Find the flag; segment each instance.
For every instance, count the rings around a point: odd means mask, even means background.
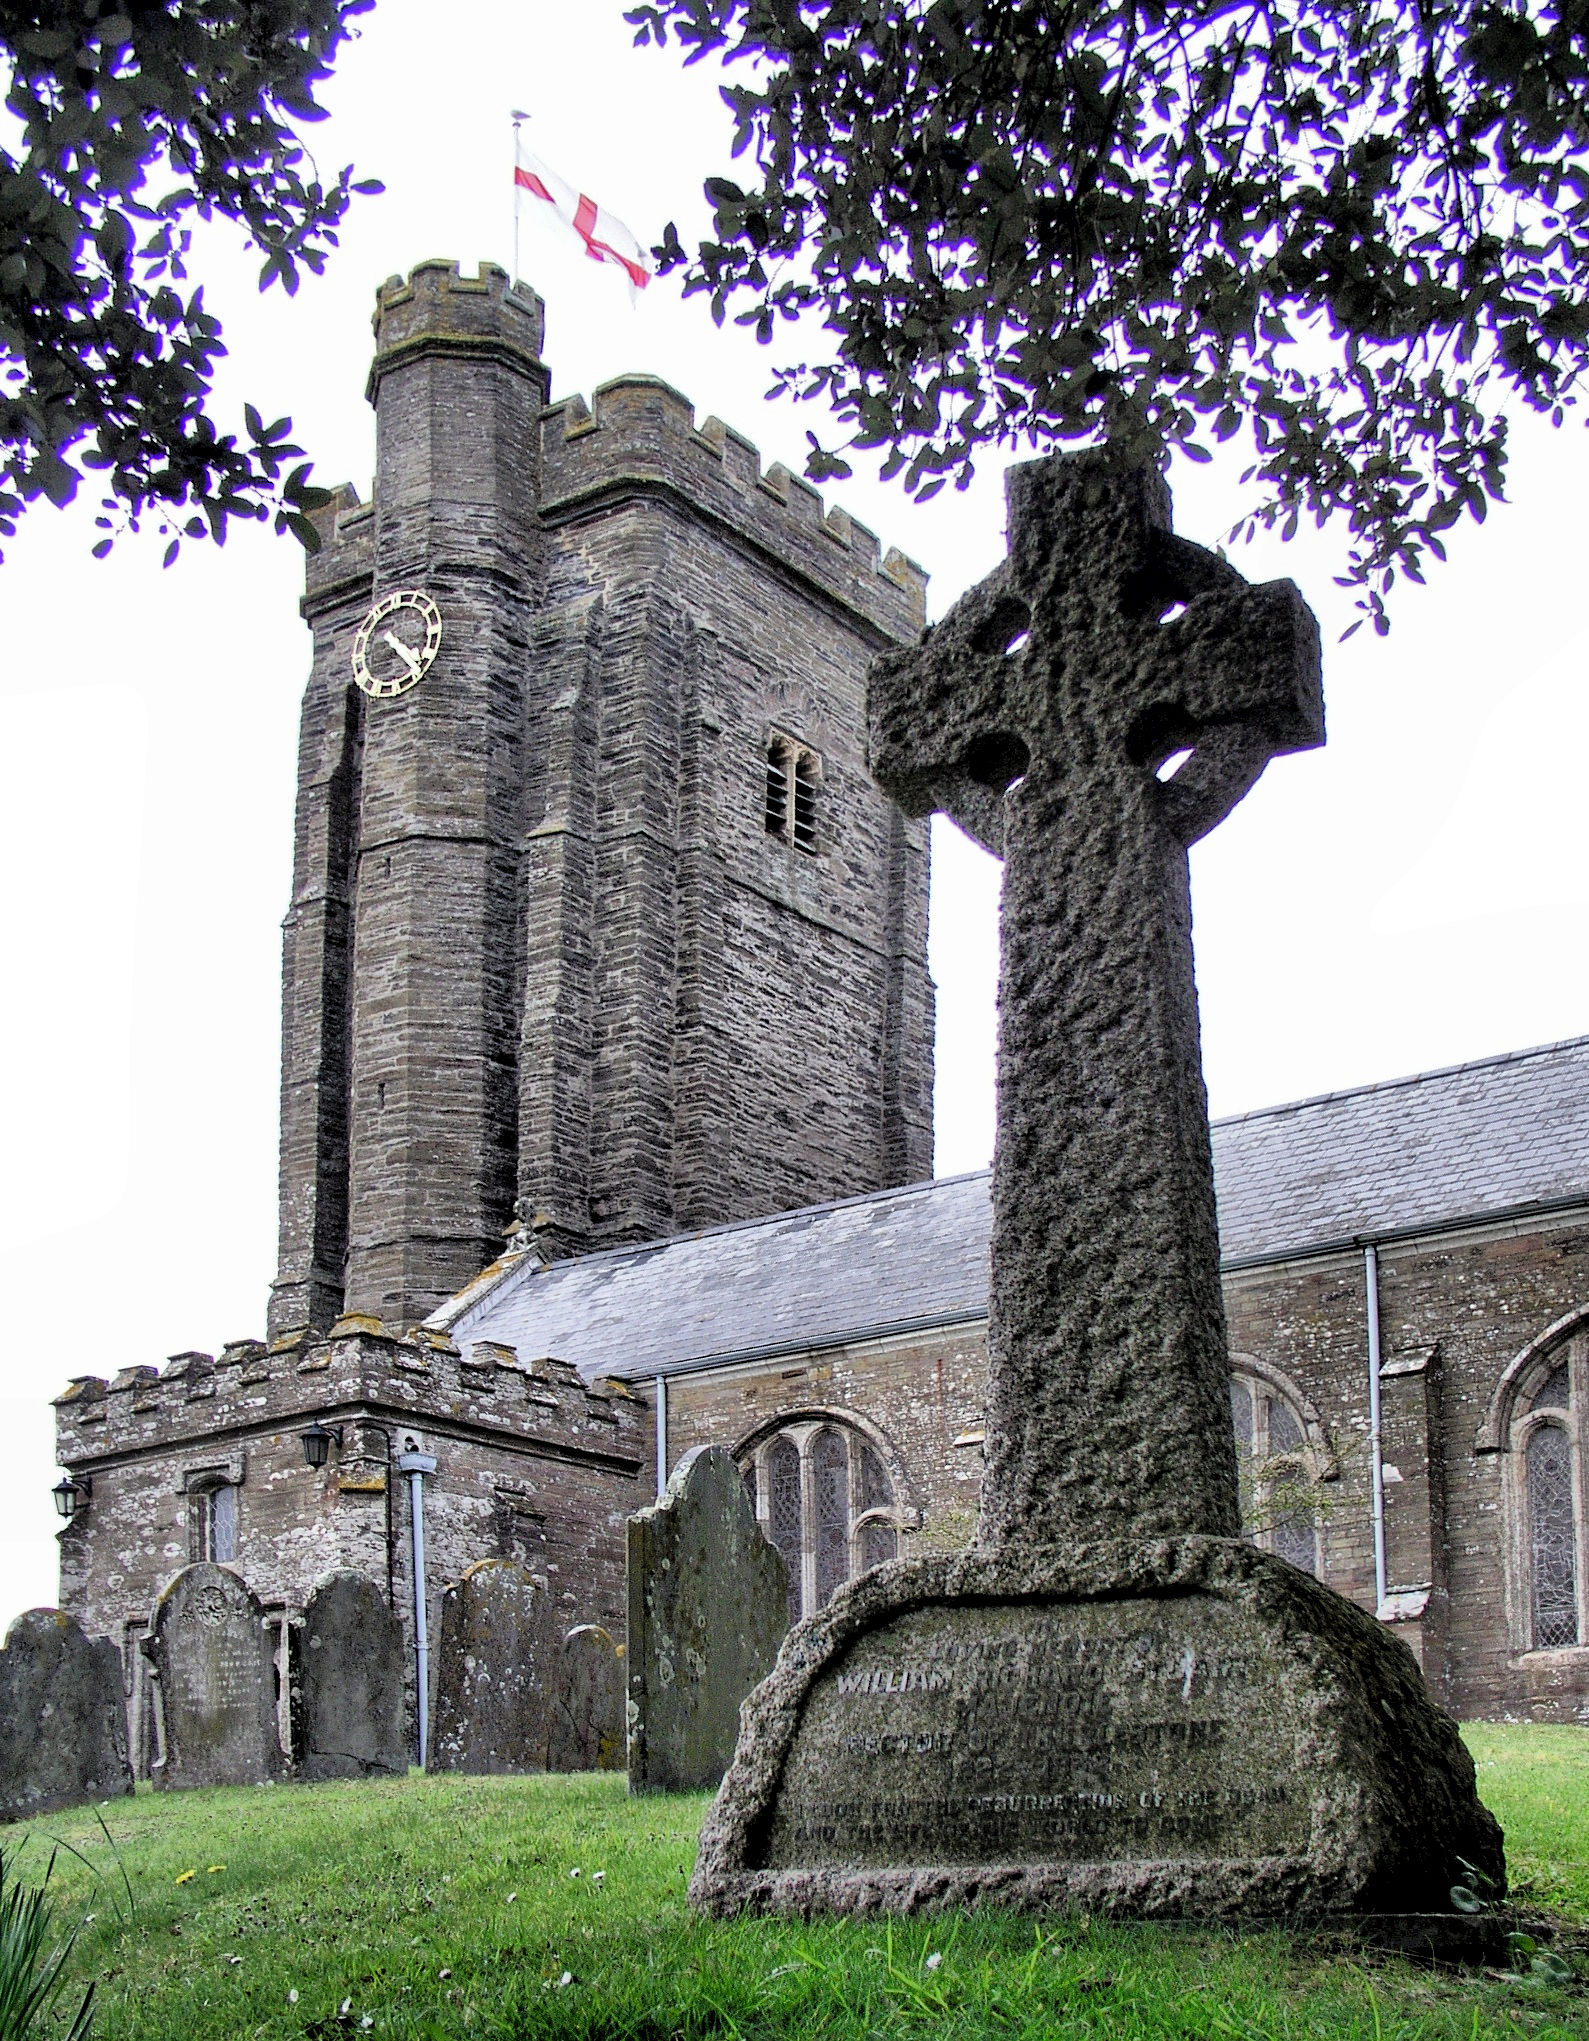
[[[548,204],[559,219],[579,236],[591,260],[617,265],[625,274],[631,298],[649,283],[652,273],[651,259],[623,222],[583,193],[576,192],[539,159],[522,148],[515,127],[515,215],[523,191]]]

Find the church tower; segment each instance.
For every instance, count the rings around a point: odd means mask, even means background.
[[[284,928],[280,1245],[271,1332],[360,1311],[400,1326],[418,1321],[495,1258],[517,1206],[549,1256],[577,1253],[917,1180],[931,1171],[932,992],[926,969],[927,839],[875,789],[864,766],[864,676],[872,654],[921,630],[924,577],[780,466],[761,472],[755,448],[654,378],[635,377],[550,405],[540,299],[499,270],[431,262],[379,292],[370,384],[379,435],[373,503],[345,491],[318,519],[325,544],[309,564],[304,609],[315,643],[301,726],[293,897]]]

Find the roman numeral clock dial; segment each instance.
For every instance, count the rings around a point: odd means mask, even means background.
[[[401,695],[417,685],[434,662],[441,640],[442,624],[438,608],[428,595],[416,590],[396,590],[378,600],[358,627],[351,656],[355,685],[372,698],[387,698]]]

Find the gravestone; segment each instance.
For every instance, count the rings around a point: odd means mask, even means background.
[[[295,1757],[299,1774],[306,1781],[379,1775],[405,1776],[409,1765],[403,1628],[373,1583],[353,1571],[339,1570],[324,1578],[310,1594],[301,1623],[293,1628],[293,1710]]]
[[[158,1598],[143,1648],[156,1676],[160,1755],[150,1769],[154,1785],[163,1789],[255,1784],[282,1776],[285,1767],[277,1731],[273,1648],[260,1604],[235,1572],[217,1564],[201,1562],[181,1570]]]
[[[0,1652],[0,1822],[24,1821],[57,1808],[128,1794],[135,1790],[127,1752],[126,1714],[120,1653],[109,1639],[89,1639],[71,1616],[50,1607],[20,1614],[11,1624]]]
[[[1467,1863],[1502,1881],[1501,1845],[1454,1724],[1431,1704],[1412,1656],[1367,1614],[1282,1560],[1241,1543],[1210,1151],[1192,962],[1187,847],[1226,815],[1275,754],[1323,742],[1317,630],[1291,583],[1252,587],[1220,559],[1173,535],[1163,482],[1092,453],[1026,464],[1008,475],[1009,559],[915,647],[874,661],[867,701],[872,771],[909,813],[944,809],[1005,856],[986,1467],[976,1540],[964,1555],[888,1565],[862,1577],[796,1631],[747,1710],[735,1761],[703,1830],[692,1894],[709,1910],[909,1909],[988,1899],[1169,1914],[1444,1908]]]
[[[511,1560],[485,1560],[470,1566],[443,1596],[434,1729],[428,1753],[428,1770],[482,1774],[518,1774],[546,1769],[549,1693],[554,1670],[555,1641],[546,1582]]]
[[[742,1701],[771,1668],[788,1625],[788,1579],[785,1563],[759,1526],[733,1458],[720,1448],[702,1446],[681,1458],[659,1503],[628,1519],[627,1578],[628,1765],[630,1791],[693,1790],[719,1783],[734,1753]]]
[[[563,1639],[550,1705],[547,1769],[554,1772],[623,1770],[626,1760],[624,1653],[607,1630],[600,1625],[584,1624],[571,1629]]]

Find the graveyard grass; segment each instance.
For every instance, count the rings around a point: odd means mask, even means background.
[[[705,1794],[627,1798],[621,1775],[504,1779],[412,1776],[405,1780],[140,1795],[105,1807],[114,1856],[89,1809],[34,1823],[21,1862],[38,1876],[53,1837],[90,1861],[61,1855],[55,1873],[63,1906],[93,1913],[72,1957],[76,1973],[97,1979],[96,2036],[158,2041],[291,2035],[544,2036],[583,2041],[667,2041],[674,2036],[1061,2036],[1116,2041],[1552,2041],[1589,2034],[1589,1993],[1543,1980],[1433,1974],[1391,1959],[1353,1958],[1285,1936],[986,1914],[905,1922],[701,1922],[684,1901]],[[1504,1822],[1521,1902],[1589,1926],[1589,1729],[1479,1726],[1469,1732],[1483,1795]],[[8,1860],[23,1832],[0,1830]]]

